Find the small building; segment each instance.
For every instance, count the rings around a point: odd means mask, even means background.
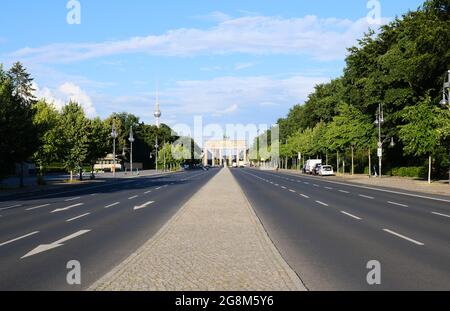
[[[109,172],[113,171],[114,165],[114,158],[113,154],[108,154],[105,158],[99,159],[94,166],[94,171],[100,171]],[[115,171],[120,171],[123,169],[122,160],[116,155],[115,167]]]

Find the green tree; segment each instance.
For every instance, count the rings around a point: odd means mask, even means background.
[[[61,116],[61,123],[62,131],[65,143],[63,152],[63,160],[65,168],[71,173],[71,182],[73,179],[73,172],[77,170],[80,174],[80,179],[82,179],[82,175],[83,163],[86,161],[89,150],[89,134],[88,130],[89,122],[85,115],[82,107],[77,103],[71,101],[68,105],[64,106]]]
[[[34,117],[34,124],[39,134],[39,146],[33,157],[34,158],[39,169],[39,173],[41,177],[44,175],[45,171],[49,164],[60,159],[61,151],[65,143],[62,137],[62,126],[60,126],[60,115],[53,105],[48,103],[44,100],[41,100],[34,104],[34,106],[36,113]]]
[[[405,155],[410,155],[418,157],[428,156],[429,160],[428,181],[431,184],[432,158],[448,134],[446,128],[450,122],[450,118],[442,113],[439,107],[433,105],[429,96],[422,98],[417,105],[405,108],[402,113],[403,119],[407,124],[399,126],[399,139],[403,142]]]

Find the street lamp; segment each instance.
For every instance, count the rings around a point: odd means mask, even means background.
[[[381,104],[379,104],[378,111],[377,109],[375,123],[378,127],[378,148],[377,153],[379,160],[379,176],[381,179],[382,175],[382,164],[383,148],[383,144],[389,140],[390,140],[390,147],[394,147],[395,146],[395,142],[393,137],[389,138],[390,137],[386,137],[383,141],[382,139],[381,130],[381,125],[385,122],[383,109]]]
[[[440,105],[445,108],[448,108],[450,111],[450,70],[448,70],[445,74],[445,75],[447,79],[447,83],[445,78],[444,77],[443,92],[442,90],[443,95],[443,99],[440,101]],[[449,155],[448,153],[449,165],[450,165],[450,146],[449,148]],[[450,167],[449,168],[449,185],[450,183]],[[447,95],[446,93],[447,91]]]
[[[155,147],[155,170],[157,174],[158,171],[158,147],[159,149],[158,142],[158,138],[156,135],[155,142],[156,140]]]
[[[115,178],[116,164],[116,155],[115,140],[116,140],[118,136],[115,124],[115,120],[113,120],[111,136],[113,139],[113,175]]]
[[[133,142],[135,141],[133,133],[133,128],[131,125],[130,130],[130,135],[128,140],[130,141],[130,169],[132,176],[133,174]]]

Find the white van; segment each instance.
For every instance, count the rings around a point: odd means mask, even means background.
[[[306,164],[305,165],[304,172],[307,174],[313,174],[314,170],[314,169],[317,165],[321,165],[322,164],[322,160],[321,159],[318,159],[314,160],[307,160]]]

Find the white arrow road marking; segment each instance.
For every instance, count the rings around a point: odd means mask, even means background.
[[[70,210],[72,208],[84,205],[84,203],[79,203],[77,204],[76,204],[63,208],[53,210],[51,213],[56,213],[58,212]]]
[[[106,209],[117,205],[121,203],[120,202],[117,202],[113,203],[109,205],[105,206]]]
[[[17,205],[10,206],[2,208],[0,208],[0,211],[8,210],[11,209],[23,206],[21,204],[17,204]]]
[[[25,210],[29,211],[45,207],[49,206],[51,204],[44,204],[42,205],[41,205],[33,207],[32,207]]]
[[[22,259],[53,249],[60,247],[64,245],[63,243],[75,238],[76,238],[87,233],[91,231],[92,230],[81,230],[77,232],[61,239],[50,244],[44,244],[40,245],[26,254],[22,257],[20,258]]]
[[[148,202],[143,204],[139,206],[135,206],[134,209],[135,211],[141,209],[142,209],[154,203],[154,201],[150,201]]]
[[[86,216],[90,215],[91,213],[88,212],[88,213],[83,214],[79,216],[74,217],[70,219],[66,220],[66,222],[71,222],[75,220],[79,219]]]
[[[0,247],[14,242],[19,240],[36,234],[40,232],[38,231],[36,231],[16,238],[2,243],[1,242]]]

